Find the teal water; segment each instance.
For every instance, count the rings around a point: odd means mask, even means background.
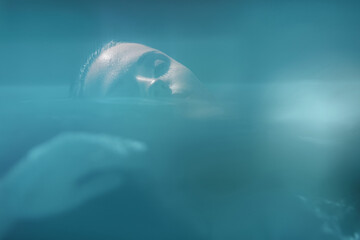
[[[0,240],[121,239],[185,239],[236,240],[241,239],[298,240],[360,240],[359,148],[360,140],[360,33],[360,4],[356,1],[319,0],[311,1],[166,1],[160,0],[112,1],[44,1],[2,0],[0,7]],[[207,99],[116,98],[74,99],[70,97],[70,85],[79,78],[80,69],[92,53],[112,40],[145,44],[164,52],[193,71],[209,92]]]
[[[145,161],[143,170],[126,173],[125,183],[111,191],[88,200],[78,207],[48,216],[18,221],[7,234],[5,239],[120,239],[185,239],[236,239],[240,238],[263,239],[352,239],[345,237],[356,236],[358,230],[357,199],[356,194],[357,174],[351,166],[356,166],[358,154],[358,113],[357,105],[359,84],[321,84],[321,93],[317,94],[318,84],[310,83],[298,85],[280,84],[208,85],[215,99],[207,101],[139,99],[133,98],[88,100],[68,99],[68,86],[46,87],[1,87],[2,98],[1,105],[1,173],[3,177],[23,159],[30,150],[63,132],[76,132],[99,133],[141,141],[147,145],[148,150],[143,157]],[[347,94],[336,100],[338,105],[328,104],[339,87],[347,90]],[[300,92],[304,91],[308,93],[305,97],[293,96],[283,89],[295,88]],[[307,101],[310,96],[316,99],[318,107]],[[340,115],[344,110],[343,105],[352,111]],[[78,168],[75,161],[70,167]]]

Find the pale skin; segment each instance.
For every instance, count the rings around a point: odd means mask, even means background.
[[[198,98],[206,95],[203,86],[193,72],[183,65],[167,55],[160,51],[141,44],[133,43],[117,43],[110,47],[102,49],[96,57],[92,58],[85,67],[81,84],[75,85],[75,95],[85,97],[117,97],[121,96],[142,97],[170,97],[174,96]]]

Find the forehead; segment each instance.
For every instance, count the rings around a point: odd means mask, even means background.
[[[88,76],[96,76],[99,74],[105,74],[105,72],[112,71],[118,72],[125,71],[130,66],[137,61],[140,57],[146,53],[151,52],[156,52],[166,55],[158,50],[157,50],[141,44],[133,43],[119,43],[105,50],[102,50],[98,57],[94,61],[91,65],[88,71]]]
[[[133,43],[118,43],[116,45],[105,50],[100,54],[98,58],[99,60],[114,59],[123,59],[125,58],[130,59],[137,58],[144,54],[148,52],[153,51],[159,52],[158,50],[151,48],[141,44]]]

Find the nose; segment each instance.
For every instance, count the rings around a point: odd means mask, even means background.
[[[168,84],[161,80],[154,80],[150,85],[148,89],[148,93],[150,97],[170,97],[172,93],[172,91],[170,88]]]

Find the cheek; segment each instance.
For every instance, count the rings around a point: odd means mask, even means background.
[[[160,79],[167,83],[172,91],[173,94],[188,94],[192,92],[196,89],[199,88],[199,81],[196,77],[189,69],[182,65],[178,63],[175,63],[170,66],[168,73],[161,78]]]

